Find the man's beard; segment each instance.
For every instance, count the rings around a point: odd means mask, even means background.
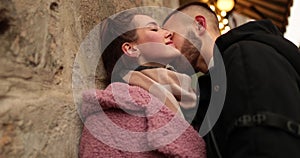
[[[198,65],[200,53],[199,49],[200,51],[202,44],[202,43],[199,39],[195,34],[194,32],[190,31],[187,34],[187,35],[182,46],[181,52],[187,59],[195,70],[196,72],[200,71],[200,70],[197,65]]]

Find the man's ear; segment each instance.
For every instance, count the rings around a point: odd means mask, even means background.
[[[205,17],[200,15],[199,15],[195,16],[195,18],[196,28],[199,33],[199,35],[201,35],[206,31],[207,25]]]
[[[132,43],[126,42],[122,44],[122,49],[123,53],[130,57],[139,57],[140,53],[138,49],[136,48],[135,47]]]

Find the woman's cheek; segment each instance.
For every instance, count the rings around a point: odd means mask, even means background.
[[[148,33],[146,37],[147,41],[147,42],[151,42],[164,43],[164,39],[163,36],[162,36],[159,34],[154,32],[152,33]]]

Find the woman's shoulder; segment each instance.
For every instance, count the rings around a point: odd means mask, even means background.
[[[82,93],[82,103],[80,109],[80,115],[84,118],[92,113],[99,112],[103,110],[114,109],[125,109],[134,111],[138,111],[145,110],[146,106],[149,106],[149,104],[158,104],[161,102],[156,98],[154,97],[148,92],[142,88],[137,86],[130,85],[126,83],[116,82],[109,84],[104,90],[96,89],[91,89],[87,90]]]
[[[121,98],[123,102],[128,102],[133,101],[139,103],[142,101],[146,101],[152,98],[151,97],[149,93],[149,92],[138,86],[130,85],[126,83],[119,82],[115,82],[110,84],[103,90],[95,89],[90,89],[83,92],[83,101],[88,102],[96,102],[94,101],[103,102],[118,102]],[[109,106],[111,105],[104,105],[104,107]]]

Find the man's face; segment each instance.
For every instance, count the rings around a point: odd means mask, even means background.
[[[192,20],[190,17],[184,16],[180,14],[175,14],[169,18],[164,25],[164,28],[173,32],[174,32],[172,40],[173,40],[175,47],[176,48],[184,55],[191,64],[195,70],[196,71],[202,71],[200,66],[204,66],[200,64],[205,61],[204,60],[200,54],[201,42],[198,37],[197,37],[192,25],[194,23],[188,20]],[[193,44],[197,45],[198,49],[193,45]]]

